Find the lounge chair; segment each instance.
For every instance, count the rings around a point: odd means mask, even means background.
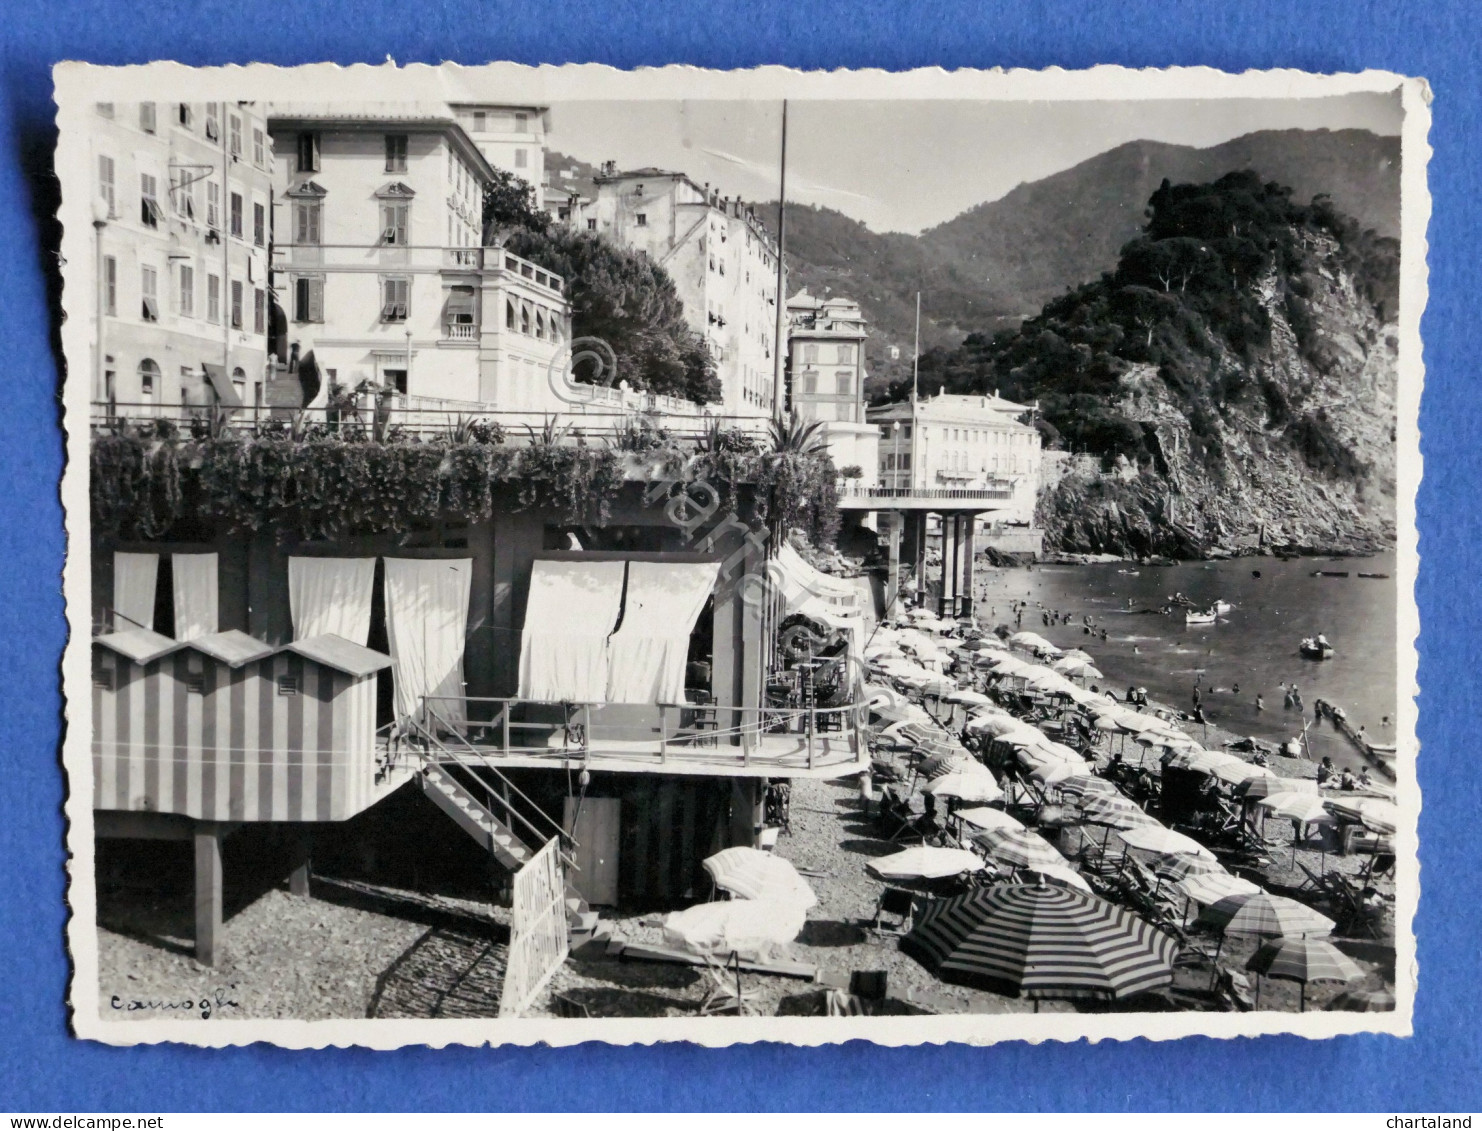
[[[582,1003],[562,994],[554,994],[553,999],[553,1005],[556,1012],[559,1017],[568,1019],[589,1018],[591,1014],[587,1006]]]
[[[743,989],[739,961],[734,953],[726,960],[719,960],[707,954],[702,968],[708,982],[707,991],[698,1008],[698,1013],[703,1016],[727,1013],[734,1013],[739,1016],[746,1014],[759,994],[758,988]]]
[[[873,931],[880,934],[904,935],[908,932],[914,919],[916,896],[909,890],[900,888],[886,887],[881,893],[871,925]],[[895,917],[895,924],[887,924],[882,921],[886,915]]]
[[[867,1016],[869,1012],[866,1004],[863,999],[845,990],[835,988],[827,991],[825,996],[827,1015],[831,1017],[858,1016]]]

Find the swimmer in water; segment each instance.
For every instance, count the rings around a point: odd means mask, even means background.
[[[1255,700],[1255,706],[1258,711],[1264,711],[1264,703],[1263,696],[1258,693]]]
[[[1238,695],[1240,691],[1238,682],[1233,684],[1232,690],[1232,694]]]

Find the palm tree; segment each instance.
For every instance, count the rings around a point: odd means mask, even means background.
[[[827,442],[823,434],[822,423],[818,421],[803,421],[795,413],[785,420],[774,420],[771,425],[772,455],[820,455],[827,449]]]

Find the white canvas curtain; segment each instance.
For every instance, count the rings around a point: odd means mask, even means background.
[[[218,596],[217,553],[201,554],[172,554],[172,565],[174,592],[175,640],[189,640],[216,633],[218,629]]]
[[[288,565],[290,610],[295,639],[300,640],[332,633],[361,646],[368,644],[375,566],[375,558],[289,557]]]
[[[621,627],[610,638],[607,698],[614,703],[683,703],[685,674],[691,632],[718,578],[719,563],[671,563],[634,561],[630,563]]]
[[[396,712],[399,720],[419,714],[423,695],[455,697],[456,702],[439,702],[432,705],[439,715],[452,723],[465,721],[461,699],[464,693],[463,667],[472,572],[472,559],[386,559],[385,564],[386,611],[389,645],[392,653]]]
[[[125,631],[138,627],[153,629],[159,562],[159,554],[117,552],[114,556],[113,593],[112,608],[117,615],[113,631]]]
[[[608,638],[615,627],[622,600],[626,563],[619,561],[535,561],[533,567],[521,645],[519,697],[538,701],[599,702],[608,699]]]

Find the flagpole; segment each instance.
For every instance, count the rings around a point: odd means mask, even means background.
[[[915,341],[913,349],[913,375],[912,398],[913,405],[918,400],[919,392],[919,354],[920,332],[921,302],[921,295],[919,290],[916,294]]]
[[[787,347],[786,324],[785,270],[784,263],[786,231],[785,203],[786,199],[787,130],[788,102],[784,98],[782,104],[780,162],[776,288],[776,316],[774,358],[773,417],[779,421],[786,418],[785,375],[785,355]]]

